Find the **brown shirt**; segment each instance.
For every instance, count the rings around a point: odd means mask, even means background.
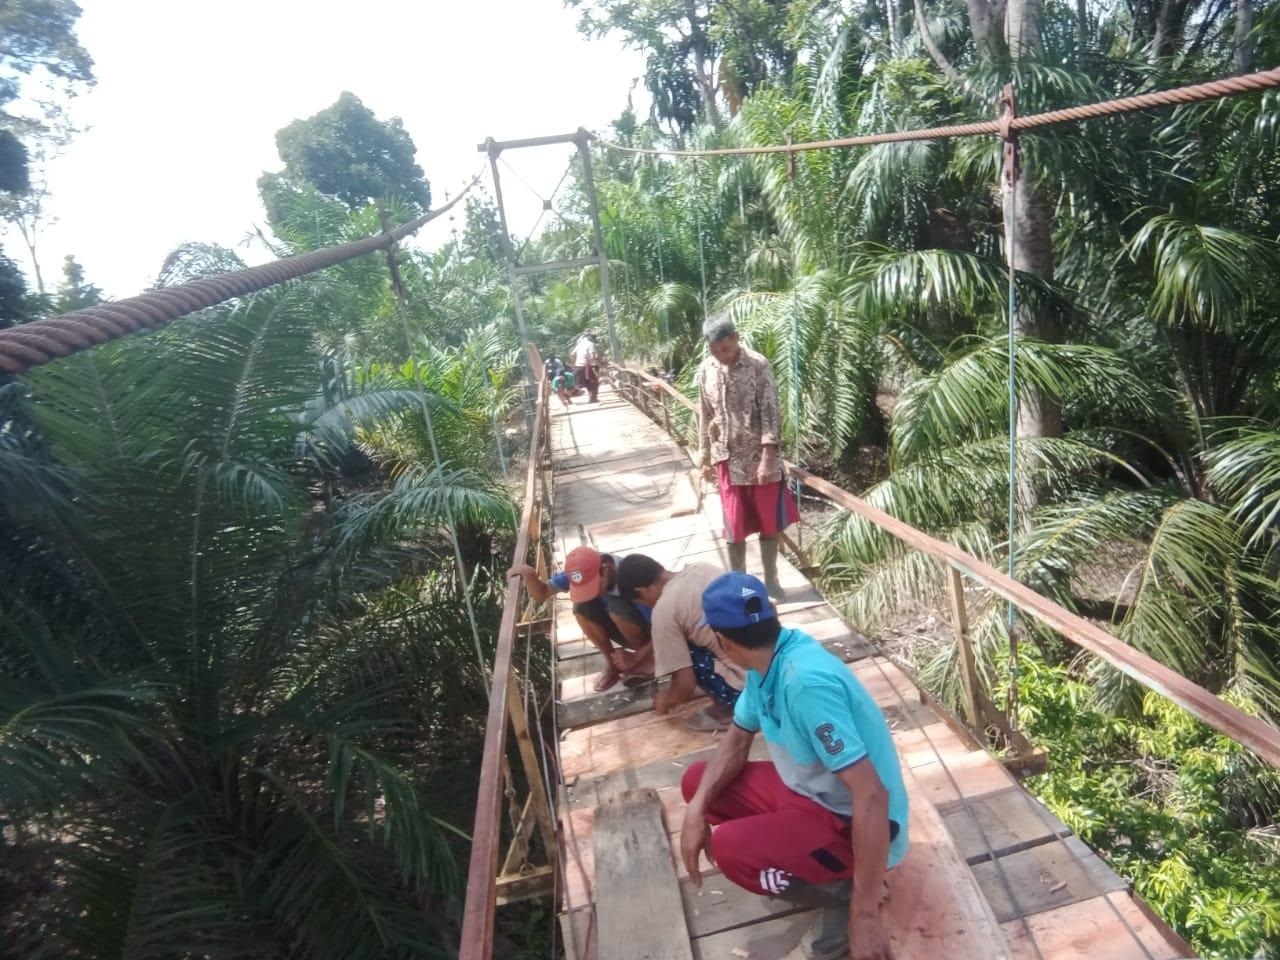
[[[762,444],[780,445],[781,427],[777,391],[770,362],[761,354],[741,346],[738,358],[731,367],[724,366],[709,353],[704,359],[697,374],[700,401],[699,432],[700,465],[706,465],[727,461],[731,485],[756,485]],[[769,482],[783,479],[780,459]]]
[[[694,563],[675,574],[666,585],[652,612],[651,625],[655,675],[661,677],[692,666],[689,644],[709,649],[716,655],[716,672],[732,687],[741,690],[745,683],[745,672],[728,660],[714,632],[706,626],[700,626],[703,616],[701,598],[706,586],[724,572],[711,564]]]

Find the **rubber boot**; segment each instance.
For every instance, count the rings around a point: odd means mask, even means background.
[[[848,929],[852,885],[850,880],[836,881],[824,884],[809,884],[794,879],[791,887],[780,895],[781,899],[807,907],[818,907],[820,912],[799,945],[801,954],[807,960],[847,960],[849,948]]]
[[[848,926],[850,908],[847,903],[840,906],[831,906],[822,908],[806,936],[801,940],[801,948],[807,960],[846,960],[849,956]]]
[[[731,570],[739,572],[746,572],[746,545],[745,540],[728,544],[728,552],[730,567]]]
[[[779,581],[777,572],[778,542],[777,538],[769,538],[761,537],[759,541],[765,583],[770,597],[776,602],[783,602],[786,598],[786,594]]]

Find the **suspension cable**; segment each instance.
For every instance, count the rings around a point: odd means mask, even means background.
[[[1006,217],[1008,273],[1007,316],[1007,382],[1009,413],[1008,428],[1008,488],[1007,521],[1008,553],[1007,570],[1010,580],[1016,580],[1017,507],[1019,498],[1018,442],[1019,403],[1016,361],[1018,327],[1017,323],[1018,305],[1016,281],[1017,227],[1017,191],[1020,174],[1020,147],[1017,135],[1011,128],[1017,113],[1012,83],[1003,89],[1004,111],[1000,123],[1002,129],[1004,170],[1003,174],[1009,194],[1008,211]],[[1006,701],[1006,716],[1012,728],[1017,728],[1016,716],[1020,667],[1020,655],[1017,631],[1017,610],[1012,601],[1007,601],[1007,621],[1010,681]]]
[[[1269,70],[1170,89],[1060,109],[1013,119],[1009,129],[1016,132],[1025,132],[1063,123],[1100,118],[1158,107],[1193,103],[1280,87],[1280,67]],[[628,153],[687,158],[788,153],[899,142],[922,141],[986,135],[1002,134],[1001,121],[983,121],[972,123],[805,142],[729,148],[673,149],[631,147],[597,137],[598,142],[607,149]]]
[[[701,201],[701,177],[696,160],[693,166],[693,171],[695,179],[695,188],[693,192],[693,202],[695,218],[695,229],[697,234],[703,315],[704,321],[709,312],[708,291],[704,244],[700,205]]]
[[[450,210],[480,181],[479,172],[451,201],[394,229],[354,241],[154,291],[120,301],[98,305],[0,330],[0,373],[15,374],[134,333],[155,329],[193,312],[388,248]]]

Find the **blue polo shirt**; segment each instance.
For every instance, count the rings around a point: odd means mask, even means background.
[[[844,663],[825,649],[817,640],[795,628],[783,628],[766,675],[748,669],[746,685],[734,708],[734,724],[751,733],[763,732],[772,760],[783,782],[792,790],[847,818],[852,814],[852,797],[836,774],[867,757],[888,793],[888,816],[898,829],[890,844],[887,867],[894,866],[904,858],[908,847],[908,802],[898,758],[889,727],[878,705]]]

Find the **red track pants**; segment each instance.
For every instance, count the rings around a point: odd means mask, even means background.
[[[795,877],[814,885],[852,877],[852,856],[850,826],[846,820],[814,801],[789,789],[769,761],[749,761],[740,774],[708,807],[708,820],[712,825],[712,857],[726,877],[745,889],[765,896],[783,893]],[[694,795],[706,768],[705,760],[690,765],[682,779],[682,792],[687,803]]]

